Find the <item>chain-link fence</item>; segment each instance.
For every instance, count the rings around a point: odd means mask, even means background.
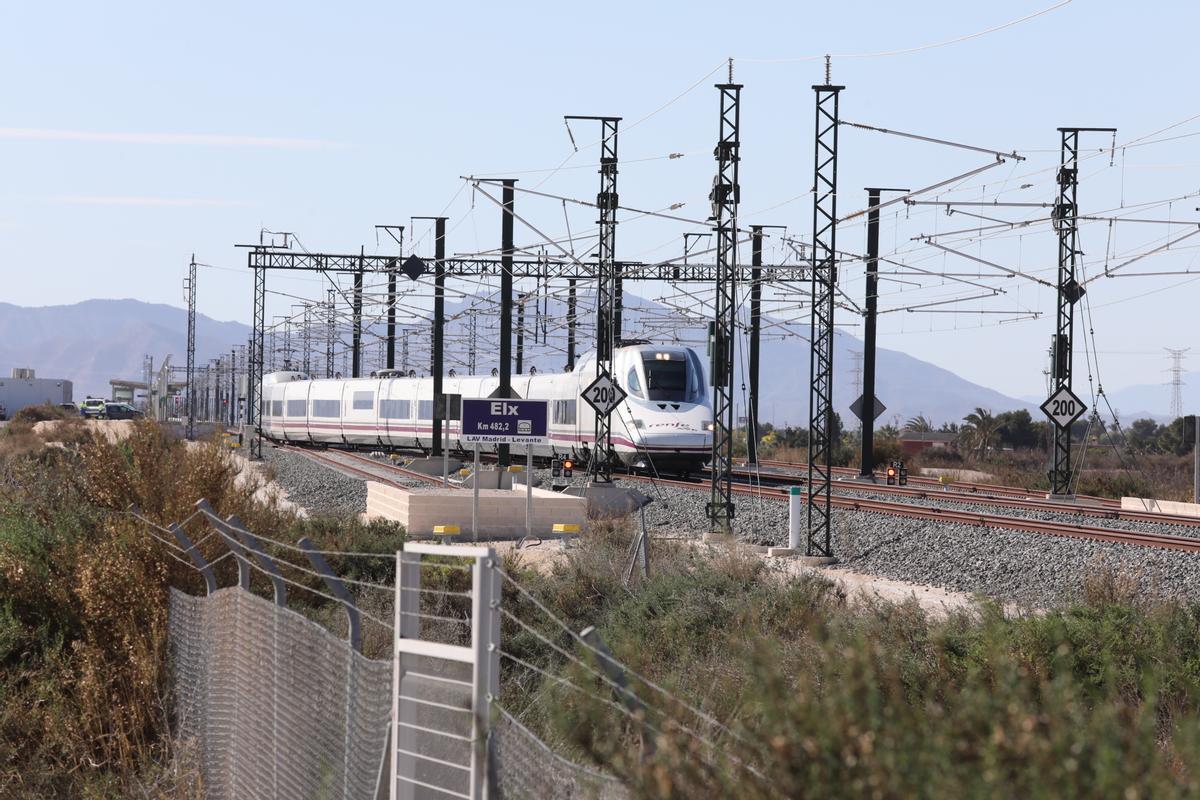
[[[180,734],[199,742],[203,781],[209,800],[243,800],[247,798],[373,798],[389,722],[392,666],[389,661],[372,661],[353,651],[345,642],[302,616],[238,588],[226,588],[208,597],[193,597],[172,590],[170,604],[170,639],[174,668]]]
[[[392,706],[392,662],[366,659],[337,636],[302,616],[234,586],[202,598],[171,591],[170,634],[180,735],[198,744],[206,796],[211,800],[303,800],[307,798],[375,799]],[[412,775],[406,795],[436,798],[469,797],[470,787],[454,766],[469,757],[469,725],[460,731],[459,711],[469,709],[469,676],[441,671],[440,676],[414,674],[401,685],[400,769]],[[564,760],[501,709],[494,707],[491,740],[491,796],[506,798],[625,800],[630,795],[615,779]]]
[[[492,753],[495,759],[495,785],[504,800],[519,798],[537,798],[541,800],[570,800],[583,797],[589,800],[628,800],[630,793],[617,779],[599,772],[586,769],[559,756],[502,708],[493,718],[491,730],[493,741]]]

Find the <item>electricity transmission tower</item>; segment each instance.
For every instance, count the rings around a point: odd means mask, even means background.
[[[1182,377],[1183,370],[1182,362],[1190,348],[1175,349],[1171,348],[1164,348],[1173,364],[1169,369],[1171,380],[1169,384],[1172,388],[1170,415],[1173,420],[1182,417],[1184,411],[1182,393],[1183,382]]]

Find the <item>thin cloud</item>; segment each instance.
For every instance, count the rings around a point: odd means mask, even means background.
[[[53,198],[56,203],[78,205],[121,206],[193,207],[236,207],[246,205],[239,202],[200,198],[174,198],[143,196],[64,196]]]
[[[64,141],[98,143],[165,145],[190,145],[228,147],[251,147],[302,150],[337,148],[342,147],[342,143],[316,139],[213,134],[171,133],[103,132],[57,129],[2,127],[0,131],[0,138],[36,141]]]

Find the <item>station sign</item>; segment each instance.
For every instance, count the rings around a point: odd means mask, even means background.
[[[473,399],[463,398],[462,403],[462,440],[473,443],[519,444],[539,444],[547,442],[548,402],[544,400],[506,399],[495,398],[483,399]]]
[[[1065,385],[1060,387],[1042,404],[1041,409],[1059,428],[1067,428],[1088,410],[1086,404],[1075,395]]]
[[[606,373],[602,373],[583,391],[582,397],[594,410],[599,417],[608,417],[617,406],[627,397],[627,393]]]

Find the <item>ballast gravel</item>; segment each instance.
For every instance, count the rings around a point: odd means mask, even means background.
[[[282,450],[272,447],[263,447],[263,458],[274,470],[276,482],[284,489],[289,500],[303,507],[312,515],[330,515],[339,516],[360,514],[366,511],[366,487],[363,481],[346,475],[332,468],[319,463],[302,454]]]
[[[1200,554],[1055,536],[1015,530],[901,517],[872,512],[833,508],[831,544],[839,568],[961,592],[979,594],[1017,605],[1045,608],[1078,598],[1088,575],[1108,569],[1134,578],[1145,595],[1200,601]],[[658,534],[698,536],[710,530],[705,512],[709,492],[662,485],[638,486],[657,500],[646,509],[647,526]],[[788,525],[787,502],[736,495],[735,535],[748,544],[786,546]],[[1140,526],[1135,523],[1109,524],[1114,520],[1093,520],[1087,524],[1133,530],[1171,530],[1179,536],[1178,526]],[[1020,510],[1004,509],[1003,515],[1020,516]],[[1029,517],[1042,518],[1040,512],[1030,511]]]
[[[1133,577],[1144,595],[1200,601],[1200,554],[1071,538],[834,508],[831,543],[839,568],[955,591],[988,596],[1004,602],[1036,608],[1052,607],[1079,597],[1087,576],[1108,569]],[[264,457],[274,468],[277,480],[292,500],[315,514],[349,515],[365,511],[365,483],[297,453],[265,448]],[[646,523],[653,535],[698,538],[710,530],[705,508],[710,496],[705,485],[688,488],[618,478],[615,483],[637,489],[655,500],[645,510]],[[737,495],[734,522],[735,537],[747,544],[785,546],[788,538],[788,503],[778,500]],[[948,496],[940,504],[986,510],[1004,515],[1178,535],[1200,535],[1179,526],[1141,524],[1044,511],[989,508]],[[549,470],[535,469],[535,485],[549,486]],[[917,502],[912,499],[880,494],[879,498],[897,502]],[[571,483],[582,484],[587,477],[578,471]],[[411,479],[389,474],[390,479],[406,483]],[[428,488],[428,484],[413,480],[414,488]]]

